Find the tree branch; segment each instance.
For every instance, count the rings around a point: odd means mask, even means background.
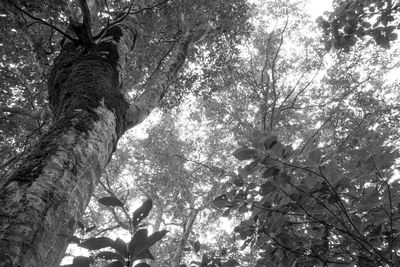
[[[7,1],[23,14],[24,14],[30,18],[43,24],[53,29],[61,34],[71,41],[75,42],[76,41],[73,37],[69,35],[65,32],[61,30],[57,27],[47,22],[42,19],[36,17],[32,15],[26,11],[21,8],[12,1]]]

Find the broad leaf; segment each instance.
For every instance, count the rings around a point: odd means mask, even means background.
[[[266,149],[270,149],[276,144],[278,139],[277,140],[277,136],[272,136],[268,138],[264,143],[264,145]]]
[[[113,247],[114,243],[115,242],[111,239],[106,237],[101,237],[97,238],[90,238],[81,243],[79,246],[90,250],[96,250],[108,247]]]
[[[113,246],[112,246],[119,254],[125,258],[129,257],[128,256],[128,253],[127,246],[125,242],[119,238],[117,238],[114,242]]]
[[[276,186],[271,182],[267,182],[263,184],[262,184],[260,188],[259,193],[261,196],[265,196],[275,191],[276,191]]]
[[[129,252],[132,260],[135,260],[145,256],[151,255],[149,256],[153,257],[150,252],[146,253],[145,251],[154,244],[165,236],[167,232],[166,230],[159,231],[154,233],[147,237],[147,231],[146,229],[142,229],[138,231],[137,231],[131,241],[129,245]]]
[[[215,206],[217,208],[221,209],[226,207],[229,202],[229,201],[226,196],[227,195],[222,195],[217,197],[213,200],[212,205]]]
[[[106,267],[124,267],[124,264],[119,261],[115,261],[110,263],[106,265],[104,266]]]
[[[73,266],[76,267],[90,267],[91,261],[88,257],[82,256],[78,256],[73,259]]]
[[[145,218],[147,217],[149,213],[152,208],[152,200],[150,199],[148,199],[137,209],[133,212],[132,219],[132,223],[134,228],[136,228],[139,223]]]
[[[241,160],[247,160],[252,159],[259,154],[258,151],[253,149],[242,147],[243,148],[239,148],[233,152],[233,155],[236,159]]]
[[[289,233],[285,232],[279,232],[275,237],[278,242],[283,245],[287,247],[292,247],[293,243],[293,239],[291,235]]]
[[[200,251],[201,245],[199,241],[198,240],[193,243],[194,252],[197,253]]]
[[[104,197],[98,200],[99,203],[107,206],[116,206],[123,207],[123,203],[118,199],[114,197],[110,196],[108,197]]]
[[[151,253],[149,249],[144,249],[146,250],[142,250],[136,257],[136,259],[149,259],[153,260],[155,259],[153,255]]]
[[[122,263],[126,262],[125,261],[123,257],[119,254],[114,252],[108,251],[103,251],[99,253],[94,257],[97,258],[98,258],[106,260],[117,260]]]
[[[152,267],[148,264],[143,262],[143,263],[136,264],[134,267]]]
[[[280,168],[273,167],[266,169],[262,174],[262,178],[266,178],[279,174],[280,170],[278,169]]]
[[[168,231],[166,230],[160,230],[162,231],[158,231],[150,235],[146,240],[146,246],[149,247],[150,247],[160,240],[166,235]]]
[[[139,229],[134,235],[131,240],[128,247],[129,253],[132,260],[134,260],[136,255],[140,252],[140,249],[142,249],[144,244],[147,237],[148,232],[147,229]]]

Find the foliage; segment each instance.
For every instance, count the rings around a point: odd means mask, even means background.
[[[356,43],[357,39],[367,36],[372,37],[376,44],[384,48],[389,48],[391,43],[397,39],[397,32],[399,19],[398,12],[400,5],[397,1],[389,1],[371,0],[365,1],[361,0],[353,1],[351,0],[341,1],[336,0],[334,11],[329,13],[327,18],[319,17],[318,22],[324,33],[324,38],[325,46],[328,51],[332,48],[341,49],[348,52],[352,46]]]
[[[230,191],[214,200],[216,206],[248,214],[248,218],[234,229],[244,241],[243,249],[249,244],[259,250],[258,266],[272,265],[277,266],[302,266],[334,264],[357,264],[361,266],[373,266],[385,264],[398,265],[399,261],[395,251],[400,247],[400,240],[398,234],[400,229],[398,203],[400,182],[391,180],[394,161],[399,155],[398,150],[384,144],[385,138],[376,133],[372,133],[366,140],[352,140],[352,146],[340,160],[324,155],[324,151],[316,148],[309,153],[307,158],[300,161],[293,160],[296,153],[289,145],[283,145],[275,136],[265,137],[258,148],[240,148],[233,153],[240,160],[252,160],[249,164],[239,170],[240,174],[229,181]],[[365,143],[373,136],[375,143]]]
[[[155,259],[149,249],[152,246],[166,235],[167,231],[165,230],[155,232],[149,235],[147,230],[139,223],[148,216],[152,206],[152,201],[149,199],[143,203],[140,207],[133,212],[132,217],[129,217],[131,238],[127,245],[122,239],[118,238],[114,240],[104,236],[100,237],[92,237],[82,240],[75,236],[69,237],[70,241],[76,243],[81,247],[93,251],[101,250],[94,255],[89,257],[81,256],[74,257],[72,264],[62,266],[75,267],[87,267],[99,260],[107,264],[104,266],[111,267],[140,267],[151,266],[144,262],[137,263],[137,261],[148,259],[154,260]],[[101,204],[112,207],[119,207],[124,210],[127,215],[126,209],[121,201],[114,196],[110,196],[99,199],[98,202]],[[77,224],[80,228],[82,234],[86,234],[92,231],[97,226],[93,226],[86,229],[82,223],[78,221]],[[111,248],[114,250],[102,250],[106,248]],[[72,226],[75,224],[72,221]]]

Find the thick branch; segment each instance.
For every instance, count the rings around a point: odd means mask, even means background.
[[[135,103],[131,104],[129,109],[126,113],[126,123],[124,129],[127,130],[141,123],[159,103],[167,91],[169,86],[175,79],[178,72],[182,66],[185,60],[189,47],[208,32],[205,30],[195,30],[193,31],[186,32],[172,50],[171,54],[163,67],[155,71],[150,79],[145,86],[146,88],[144,92],[139,96]]]

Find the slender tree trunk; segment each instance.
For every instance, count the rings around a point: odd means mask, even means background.
[[[172,267],[179,267],[180,264],[182,260],[184,252],[184,250],[183,250],[187,243],[189,239],[190,235],[191,232],[199,210],[191,209],[191,210],[188,217],[189,217],[187,222],[185,223],[181,239],[177,247],[176,252],[174,258],[172,262]]]
[[[55,118],[52,126],[13,174],[0,184],[0,266],[22,266],[37,267],[58,266],[67,246],[66,238],[73,234],[75,227],[74,222],[80,219],[88,203],[101,174],[116,147],[119,137],[129,128],[141,122],[157,104],[166,91],[168,86],[183,63],[193,34],[187,34],[183,36],[163,68],[157,72],[137,104],[130,108],[120,91],[127,55],[134,43],[136,37],[135,26],[128,19],[121,25],[110,28],[106,33],[103,41],[88,49],[71,42],[66,44],[54,64],[49,78],[49,103]]]
[[[155,220],[152,226],[153,233],[159,231],[161,226],[162,220],[163,214],[164,216],[164,211],[160,203],[156,203],[158,204],[156,210]],[[159,257],[157,257],[158,254],[159,256],[160,245],[159,243],[155,243],[150,249],[152,255],[157,256],[154,258],[157,260],[150,262],[147,263],[150,265],[156,267],[161,266],[160,264]]]

